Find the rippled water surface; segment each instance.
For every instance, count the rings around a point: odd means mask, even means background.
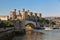
[[[32,32],[30,31],[26,32],[26,34],[22,36],[16,36],[12,39],[15,40],[60,40],[60,29],[55,29],[57,30],[35,30]],[[42,33],[41,34],[41,32],[42,32]]]

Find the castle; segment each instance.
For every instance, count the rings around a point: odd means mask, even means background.
[[[13,20],[17,19],[22,21],[23,20],[33,20],[38,19],[38,20],[42,17],[41,13],[35,13],[28,11],[30,10],[25,11],[25,8],[24,10],[23,8],[21,13],[19,9],[17,14],[16,9],[13,10],[15,11],[10,11],[10,19]]]

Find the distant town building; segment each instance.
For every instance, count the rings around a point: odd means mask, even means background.
[[[45,17],[45,19],[51,20],[57,24],[59,24],[60,26],[60,17]]]
[[[0,16],[0,20],[8,20],[9,18],[9,16]]]
[[[53,20],[55,23],[60,25],[60,17],[55,17]]]

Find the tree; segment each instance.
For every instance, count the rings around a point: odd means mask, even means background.
[[[49,20],[48,20],[44,18],[43,18],[38,21],[42,24],[49,24]]]
[[[46,20],[45,18],[45,23],[48,24],[49,24],[49,20]]]
[[[0,28],[12,27],[13,27],[15,26],[8,21],[2,21],[0,24]]]
[[[0,28],[4,27],[5,25],[5,23],[1,22],[0,24]]]

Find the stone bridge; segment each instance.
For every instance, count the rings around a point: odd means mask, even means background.
[[[33,28],[40,27],[40,24],[38,22],[30,21],[27,20],[22,22],[23,28],[24,28],[29,25],[30,26]]]
[[[25,29],[27,25],[28,27],[28,25],[33,28],[40,27],[40,24],[38,22],[30,21],[26,20],[21,22],[17,20],[16,20],[14,24],[15,24],[15,28],[18,29]]]

